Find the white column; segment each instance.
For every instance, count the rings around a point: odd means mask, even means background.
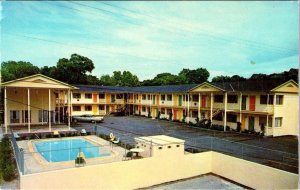
[[[49,100],[48,104],[48,108],[49,112],[48,113],[48,118],[49,130],[51,133],[51,91],[49,87],[49,91],[48,100],[49,98],[48,102]]]
[[[268,111],[269,105],[269,94],[267,94],[267,116],[265,130],[265,134],[268,135],[268,124],[269,116],[268,118],[269,114],[269,109]]]
[[[8,112],[7,105],[7,95],[6,86],[4,89],[4,120],[5,132],[7,135],[8,130],[7,132],[7,110]]]
[[[186,119],[187,117],[187,110],[186,103],[187,99],[186,94],[182,95],[184,96],[184,104]]]
[[[188,116],[190,116],[189,112],[189,108],[190,104],[189,99],[190,96],[188,92],[188,96],[187,109],[187,117],[188,115],[187,119],[187,123],[189,123],[190,119],[190,117]]]
[[[225,98],[224,103],[224,131],[226,131],[227,117],[227,92],[225,92],[225,96],[224,100]]]
[[[242,93],[240,93],[240,97],[239,108],[239,121],[241,124],[242,120]]]
[[[28,90],[28,102],[27,106],[28,112],[28,131],[30,134],[30,120],[31,116],[30,111],[30,89],[28,88],[27,92]]]
[[[212,117],[213,113],[213,93],[211,93],[211,96],[210,105],[211,103],[210,108],[211,106],[210,111],[210,118],[212,124],[213,115]]]
[[[201,104],[201,95],[199,92],[198,97],[198,116],[199,120],[201,120],[201,116],[200,111],[201,107],[200,109],[201,106],[200,102]]]
[[[59,91],[58,94],[58,124],[60,124],[60,110],[61,100],[60,99],[61,91]]]
[[[70,88],[68,91],[68,99],[67,97],[68,103],[68,127],[70,131],[71,116],[71,112],[70,114],[71,111],[70,106]]]
[[[107,102],[106,93],[104,93],[105,99],[104,97],[105,103],[104,104],[105,108],[104,110],[105,112],[105,116],[107,112],[106,107]]]

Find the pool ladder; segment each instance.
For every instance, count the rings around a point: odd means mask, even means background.
[[[36,133],[35,136],[38,138],[36,139],[40,139],[40,138]]]

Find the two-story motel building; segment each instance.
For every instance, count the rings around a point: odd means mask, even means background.
[[[87,85],[70,85],[39,74],[3,83],[0,87],[4,88],[5,104],[5,120],[4,127],[18,125],[26,126],[30,129],[30,125],[47,125],[51,131],[51,124],[57,124],[62,122],[70,112],[72,116],[85,114],[104,115],[114,112],[126,106],[128,113],[142,115],[156,118],[159,114],[161,118],[169,118],[169,114],[172,113],[172,120],[177,120],[182,121],[185,117],[185,122],[196,122],[196,118],[203,119],[210,119],[212,123],[227,126],[234,129],[237,127],[237,122],[240,122],[242,130],[261,131],[261,125],[265,125],[267,136],[298,135],[298,131],[299,119],[298,120],[299,106],[298,85],[295,81],[291,80],[285,82],[267,81],[245,81],[235,82],[213,83],[205,82],[201,84],[160,86],[134,87],[119,87]],[[67,117],[68,124],[70,127],[70,117]]]

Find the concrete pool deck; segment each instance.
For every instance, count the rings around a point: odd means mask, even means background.
[[[108,156],[86,159],[86,166],[98,164],[101,164],[113,162],[122,161],[126,150],[124,148],[117,146],[111,146],[109,142],[96,136],[93,135],[89,136],[68,137],[60,138],[55,138],[35,140],[29,140],[17,141],[19,148],[22,148],[24,151],[24,166],[25,174],[29,174],[42,172],[56,170],[71,168],[75,167],[75,161],[55,162],[49,162],[44,159],[41,154],[36,151],[32,143],[34,141],[42,141],[55,140],[71,138],[82,138],[86,139],[94,144],[99,146],[106,151],[112,155]]]

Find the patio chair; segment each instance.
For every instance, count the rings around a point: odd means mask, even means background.
[[[56,129],[53,133],[54,138],[55,137],[59,137],[60,135],[58,131]]]
[[[81,129],[81,135],[87,135],[87,133],[85,129]]]
[[[112,134],[114,133],[110,133],[110,140],[112,143],[115,139],[116,137]]]
[[[112,141],[113,144],[118,144],[120,142],[120,138],[115,139],[117,140]]]
[[[123,160],[127,160],[132,159],[133,155],[133,152],[130,151],[128,152],[123,156]]]

